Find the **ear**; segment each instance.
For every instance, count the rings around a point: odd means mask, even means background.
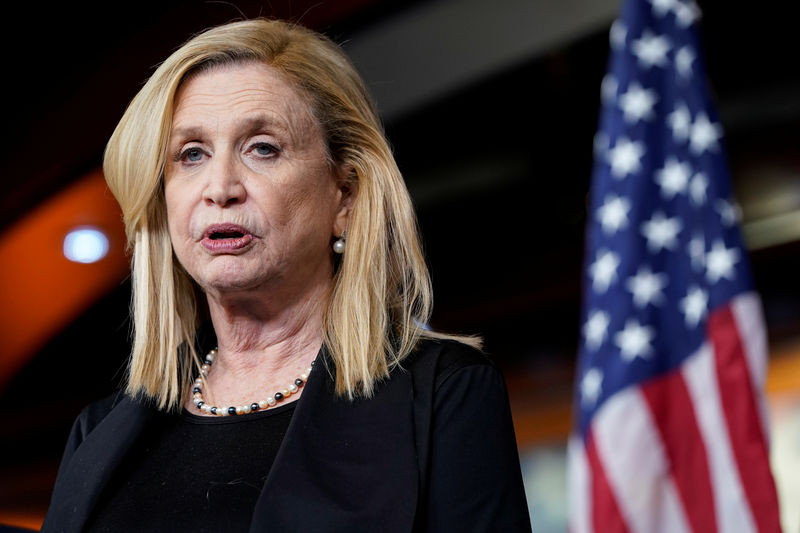
[[[350,215],[358,192],[358,178],[356,172],[351,166],[347,165],[340,168],[337,178],[336,185],[339,198],[339,204],[335,215],[333,228],[334,236],[337,238],[341,237],[342,233],[347,229]]]

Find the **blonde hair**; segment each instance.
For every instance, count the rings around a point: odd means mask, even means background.
[[[347,250],[334,274],[333,287],[324,317],[324,342],[335,366],[336,393],[350,397],[371,395],[377,382],[412,352],[420,337],[452,337],[423,330],[431,313],[432,293],[429,275],[422,253],[412,203],[384,135],[377,112],[357,72],[340,48],[327,38],[303,27],[275,20],[256,19],[222,25],[199,34],[173,53],[156,71],[132,101],[110,139],[105,152],[104,171],[108,185],[122,208],[128,242],[132,250],[132,286],[133,344],[127,378],[127,393],[152,398],[160,409],[179,407],[199,362],[194,340],[199,323],[195,284],[175,258],[168,231],[162,179],[176,91],[187,77],[218,65],[252,61],[264,62],[282,74],[305,98],[322,130],[333,166],[351,169],[358,186],[347,229]],[[474,345],[477,339],[457,337]]]

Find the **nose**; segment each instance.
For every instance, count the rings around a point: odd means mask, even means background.
[[[204,191],[204,199],[207,204],[222,207],[244,202],[246,195],[246,190],[242,181],[241,173],[242,169],[238,168],[234,158],[218,154],[207,168],[207,182]]]

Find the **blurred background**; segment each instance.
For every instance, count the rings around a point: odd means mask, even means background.
[[[535,531],[563,531],[566,523],[565,445],[570,426],[574,367],[578,343],[583,240],[594,136],[608,51],[608,29],[619,8],[617,0],[388,1],[372,0],[235,0],[228,2],[105,3],[100,7],[61,3],[13,6],[4,16],[7,28],[20,27],[18,37],[5,31],[0,212],[0,310],[0,402],[5,413],[0,429],[0,524],[40,527],[69,428],[82,407],[120,387],[129,346],[129,279],[120,214],[99,173],[104,145],[128,103],[160,61],[190,36],[210,26],[240,18],[270,16],[293,20],[325,33],[344,46],[372,90],[417,209],[435,289],[434,329],[484,335],[487,353],[500,365],[508,384]],[[784,527],[794,531],[800,523],[800,242],[800,66],[797,60],[796,11],[791,2],[748,3],[699,1],[708,74],[726,134],[728,154],[756,283],[765,307],[771,351],[767,390],[772,419],[772,464],[782,503]]]

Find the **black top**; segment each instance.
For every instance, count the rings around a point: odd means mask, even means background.
[[[254,507],[290,422],[295,406],[293,402],[270,409],[242,416],[218,417],[199,416],[184,410],[180,415],[159,413],[141,435],[127,460],[115,474],[100,500],[86,531],[93,532],[147,531],[245,532],[249,529]]]
[[[350,400],[336,394],[333,363],[323,350],[316,362],[315,372],[304,386],[276,454],[268,458],[259,448],[251,465],[263,464],[253,478],[259,480],[268,472],[255,502],[234,509],[239,525],[252,532],[305,530],[309,532],[376,531],[383,533],[438,532],[442,531],[527,533],[531,530],[506,390],[501,373],[478,351],[453,341],[421,341],[417,350],[376,387],[373,397]],[[77,420],[70,435],[42,531],[46,533],[79,533],[100,516],[121,481],[140,477],[131,461],[142,461],[143,445],[162,416],[146,402],[120,393],[86,408]],[[238,441],[223,443],[218,438],[189,459],[199,472],[214,460],[223,463],[234,456]],[[147,531],[156,521],[153,509],[136,504],[137,524],[123,523],[119,531]],[[162,474],[156,483],[171,477],[175,461],[182,461],[189,444],[183,439],[161,464]],[[199,481],[201,473],[185,481],[186,490]],[[233,519],[226,515],[222,531],[231,531]],[[239,423],[215,426],[221,430],[238,429]],[[176,531],[194,530],[181,524]],[[242,428],[251,424],[243,416]],[[248,435],[243,441],[259,442]],[[222,479],[237,479],[235,473]]]

